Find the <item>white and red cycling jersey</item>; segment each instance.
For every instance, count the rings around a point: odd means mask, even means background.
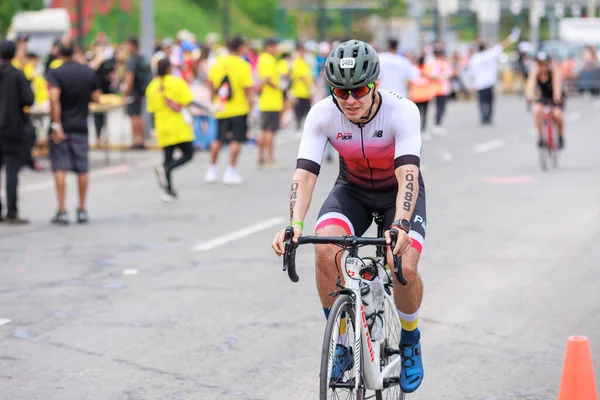
[[[349,184],[360,188],[381,191],[396,189],[398,184],[394,169],[409,164],[419,167],[422,143],[420,131],[420,116],[417,106],[411,101],[391,91],[379,90],[380,102],[379,107],[374,111],[374,117],[365,125],[352,123],[347,118],[332,100],[331,96],[320,101],[313,106],[307,116],[298,155],[297,167],[318,175],[328,140],[340,155],[340,169],[339,178]]]

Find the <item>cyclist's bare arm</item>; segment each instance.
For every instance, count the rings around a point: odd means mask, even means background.
[[[302,235],[302,224],[307,213],[311,202],[313,193],[317,178],[317,175],[302,168],[297,168],[294,173],[290,190],[290,224],[294,229],[294,234],[293,241],[296,242]],[[283,255],[285,250],[285,229],[281,229],[276,235],[272,244],[272,248],[278,256]]]
[[[562,100],[562,76],[558,68],[553,68],[552,74],[553,76],[552,85],[553,83],[553,97],[555,101],[561,102]]]
[[[318,176],[306,170],[299,168],[295,170],[292,181],[290,192],[290,224],[298,221],[302,222],[305,218],[311,202],[314,189]]]
[[[419,182],[418,184],[419,168],[415,165],[403,165],[395,170],[396,177],[398,181],[398,193],[396,203],[396,207],[395,220],[406,219],[410,221],[415,205],[417,197],[419,193]]]
[[[420,115],[417,107],[413,104],[405,109],[398,120],[395,136],[396,145],[394,162],[395,170],[395,175],[398,182],[398,191],[396,203],[395,220],[400,220],[405,219],[410,221],[412,217],[419,192],[419,176],[420,156],[422,144],[420,129]],[[412,244],[411,238],[402,230],[399,234],[396,246],[393,250],[394,254],[403,255],[409,250]],[[389,230],[384,233],[390,244]]]
[[[536,89],[538,72],[538,68],[537,66],[533,66],[528,76],[528,79],[526,83],[526,96],[527,100],[532,101],[535,99],[536,95]]]
[[[302,234],[302,224],[307,213],[311,202],[314,189],[320,170],[320,166],[327,143],[327,137],[324,133],[324,128],[321,124],[318,113],[311,109],[306,119],[303,135],[300,145],[297,163],[297,167],[293,175],[290,193],[290,223],[294,229],[294,239],[295,243]],[[285,228],[277,233],[273,242],[272,246],[277,255],[282,256],[284,251]]]
[[[400,220],[405,219],[410,221],[414,210],[419,191],[419,184],[418,180],[419,174],[419,169],[417,165],[407,164],[396,168],[395,173],[398,183],[398,191],[396,203],[396,210],[394,220]],[[401,231],[396,246],[393,250],[393,253],[402,256],[412,247],[412,241],[404,231]],[[389,243],[391,243],[391,238],[386,230],[385,235]]]

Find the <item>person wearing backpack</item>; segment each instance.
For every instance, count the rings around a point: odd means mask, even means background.
[[[123,92],[123,96],[126,100],[127,108],[127,113],[130,117],[132,122],[133,142],[132,149],[141,150],[145,149],[145,127],[142,115],[143,103],[146,89],[152,77],[152,72],[149,64],[142,55],[139,54],[139,40],[135,37],[131,37],[127,39],[127,44],[130,56],[126,63],[125,88]]]
[[[218,124],[217,138],[211,145],[211,153],[210,162],[205,179],[210,184],[218,181],[217,163],[219,152],[223,143],[229,143],[230,153],[230,162],[222,178],[223,182],[228,185],[242,184],[243,180],[237,173],[236,168],[242,145],[246,140],[248,127],[247,122],[248,114],[253,108],[252,100],[254,81],[251,65],[242,58],[246,48],[246,42],[239,36],[230,40],[228,44],[229,54],[217,58],[209,72],[208,78],[213,89],[213,99],[216,110],[214,114]]]

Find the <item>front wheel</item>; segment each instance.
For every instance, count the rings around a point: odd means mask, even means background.
[[[395,361],[400,355],[400,351],[399,347],[400,339],[401,326],[393,296],[393,294],[385,295],[384,306],[383,338],[380,355],[381,359],[381,367],[382,369]],[[386,389],[381,391],[376,391],[376,400],[405,400],[405,395],[400,388],[399,383],[395,383]],[[398,364],[398,368],[393,371],[393,375],[397,377],[400,375],[400,364]]]
[[[335,302],[330,312],[325,331],[323,343],[320,373],[320,400],[337,399],[347,399],[364,400],[366,392],[362,376],[355,376],[356,362],[362,362],[362,357],[354,357],[353,349],[356,337],[361,332],[354,332],[355,322],[355,303],[349,295],[340,295]],[[333,378],[332,373],[334,367],[334,358],[336,354],[336,350],[340,345],[345,347],[351,352],[347,362],[336,366],[337,371],[344,371]],[[358,390],[354,389],[358,380]],[[362,371],[362,366],[358,371]]]

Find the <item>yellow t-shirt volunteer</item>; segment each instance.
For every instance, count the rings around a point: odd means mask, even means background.
[[[62,59],[56,58],[58,59],[54,59],[49,65],[49,69],[51,69],[51,70],[59,68],[64,63]]]
[[[49,98],[47,84],[46,80],[42,77],[36,74],[35,65],[31,63],[23,64],[17,59],[13,59],[11,63],[15,68],[23,72],[23,74],[28,81],[32,84],[32,90],[34,94],[34,104],[38,104],[41,103]],[[26,112],[30,112],[30,107],[27,106],[22,109]]]
[[[252,70],[251,65],[239,56],[229,55],[218,57],[215,61],[209,72],[208,78],[212,83],[215,90],[218,90],[225,76],[229,76],[230,89],[232,96],[230,100],[225,103],[223,110],[216,111],[214,115],[216,119],[223,119],[246,115],[250,112],[250,107],[244,90],[254,85]],[[214,97],[214,102],[218,104],[218,95]]]
[[[159,147],[165,147],[177,144],[194,141],[194,135],[192,126],[186,122],[182,113],[172,110],[167,104],[165,98],[169,99],[180,105],[185,106],[189,105],[193,100],[193,95],[187,83],[183,78],[167,75],[167,76],[154,78],[149,84],[146,90],[147,108],[148,112],[154,114],[157,143]]]
[[[265,84],[262,85],[261,93],[259,99],[259,110],[266,112],[280,112],[283,108],[283,93],[280,87],[280,80],[277,65],[277,61],[274,56],[268,53],[262,53],[258,60],[258,75],[261,82],[268,78],[277,88],[273,88],[272,86]]]
[[[304,99],[310,99],[311,95],[310,91],[310,87],[313,81],[310,67],[306,61],[302,58],[298,57],[293,60],[292,65],[292,85],[291,90],[292,94],[295,98]],[[305,78],[308,83],[307,84],[300,78]]]
[[[290,73],[290,63],[288,59],[280,59],[278,62],[277,67],[279,75],[282,76],[289,75]]]

